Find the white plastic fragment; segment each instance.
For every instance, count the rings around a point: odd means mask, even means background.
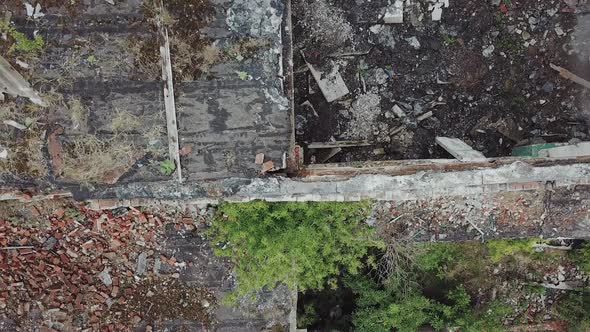
[[[28,17],[33,17],[31,18],[36,19],[45,16],[45,14],[41,12],[41,7],[40,3],[37,3],[35,7],[28,3],[24,3]]]
[[[442,8],[439,6],[438,6],[434,8],[432,12],[432,21],[440,21],[442,16]]]
[[[482,55],[487,58],[491,56],[493,53],[495,49],[494,45],[489,45],[489,46],[484,49],[483,48]]]
[[[6,148],[0,147],[0,159],[4,159],[4,160],[8,158],[8,150]]]

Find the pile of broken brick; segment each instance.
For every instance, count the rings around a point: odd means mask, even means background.
[[[133,312],[127,305],[145,284],[155,280],[162,285],[162,280],[174,280],[180,276],[176,272],[178,265],[175,258],[161,255],[164,224],[163,218],[131,208],[121,208],[110,211],[93,211],[81,206],[70,208],[60,208],[45,216],[37,210],[41,222],[32,224],[28,221],[13,219],[6,220],[0,217],[0,325],[11,322],[21,328],[35,330],[41,327],[48,331],[57,330],[122,331],[140,322],[145,312]],[[174,220],[176,228],[191,226],[192,219],[179,216]],[[157,317],[157,313],[153,313],[152,318]]]

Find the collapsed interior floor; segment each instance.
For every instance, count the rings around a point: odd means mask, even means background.
[[[434,141],[437,136],[459,138],[488,157],[510,156],[514,146],[555,142],[578,142],[588,140],[590,116],[590,91],[562,77],[550,67],[551,63],[568,69],[586,79],[590,78],[590,45],[588,41],[590,19],[588,8],[565,1],[540,2],[531,0],[493,1],[451,0],[446,8],[445,1],[429,0],[389,2],[384,0],[368,1],[321,1],[293,0],[293,19],[296,141],[306,149],[305,162],[309,164],[358,161],[453,158]],[[396,3],[404,3],[403,23],[383,24],[396,19],[385,9],[395,7]],[[330,98],[341,96],[330,103],[316,79],[332,87]],[[327,143],[350,141],[359,146],[335,147]],[[439,21],[432,20],[439,8],[443,14]],[[315,79],[312,70],[319,74]]]

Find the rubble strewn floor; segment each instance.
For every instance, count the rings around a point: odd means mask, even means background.
[[[293,4],[296,135],[297,142],[305,147],[313,142],[348,141],[368,141],[371,145],[344,148],[328,159],[325,148],[306,152],[307,163],[363,161],[368,160],[447,158],[452,157],[434,143],[436,135],[460,138],[487,157],[509,156],[513,147],[534,143],[588,140],[588,90],[562,77],[550,67],[551,63],[565,68],[586,79],[590,78],[590,54],[588,44],[588,5],[581,1],[530,1],[526,0],[494,1],[450,0],[447,7],[444,1],[350,1],[344,2],[295,0]],[[325,95],[326,84],[339,92],[330,95],[343,96],[328,103]],[[383,23],[402,19],[394,7],[399,3],[403,6],[403,23]],[[322,73],[323,84],[318,84],[313,76],[313,70]],[[442,13],[440,21],[433,21],[433,11]],[[342,76],[344,87],[338,79],[338,75]]]
[[[224,293],[232,289],[233,281],[228,262],[214,256],[203,235],[214,210],[193,208],[185,210],[152,208],[132,209],[124,207],[113,210],[88,210],[84,205],[66,200],[52,200],[33,204],[0,202],[0,330],[15,330],[30,331],[45,327],[61,331],[86,330],[99,331],[127,331],[139,327],[156,331],[166,328],[176,330],[205,331],[213,327],[216,331],[259,331],[277,324],[282,325],[289,309],[288,291],[261,292],[253,302],[244,302],[237,306],[227,307],[219,303]]]

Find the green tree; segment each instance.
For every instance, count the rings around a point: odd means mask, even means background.
[[[369,248],[382,245],[380,241],[375,240],[373,229],[364,222],[369,210],[369,202],[351,203],[318,203],[314,202],[298,203],[268,203],[261,200],[247,203],[225,203],[220,205],[210,233],[214,246],[214,251],[217,255],[229,257],[234,264],[238,286],[230,300],[265,287],[273,287],[278,283],[284,283],[292,289],[296,284],[300,291],[323,288],[327,284],[335,288],[337,276],[344,271],[355,275],[364,265],[362,259],[367,253]]]

